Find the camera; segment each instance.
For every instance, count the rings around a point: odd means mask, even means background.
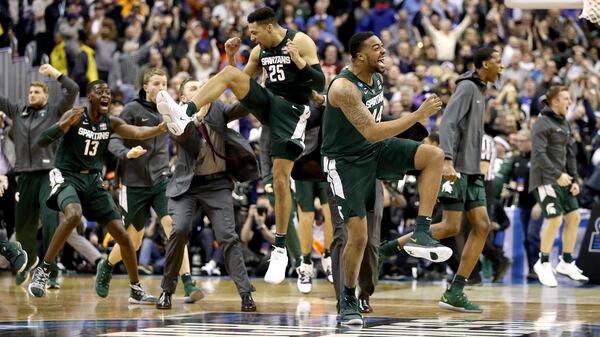
[[[267,207],[263,206],[257,206],[257,214],[260,216],[262,216],[266,215],[268,210]]]

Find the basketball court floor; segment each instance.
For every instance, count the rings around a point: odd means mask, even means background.
[[[600,287],[575,283],[559,277],[559,288],[545,288],[536,283],[491,284],[469,287],[465,291],[471,298],[485,307],[482,314],[463,314],[438,308],[437,303],[445,287],[445,282],[381,281],[371,301],[374,313],[366,315],[365,327],[350,329],[336,325],[336,303],[332,285],[321,279],[316,280],[312,294],[302,296],[296,289],[295,279],[288,279],[278,286],[267,285],[261,278],[252,280],[258,290],[253,294],[259,310],[255,313],[240,312],[240,299],[230,278],[197,277],[198,282],[208,294],[204,299],[194,304],[184,304],[181,286],[173,299],[173,309],[164,311],[158,310],[153,306],[128,305],[128,279],[120,275],[112,278],[110,296],[102,300],[94,293],[92,276],[65,276],[60,290],[49,291],[45,298],[35,298],[27,293],[26,288],[14,286],[14,280],[9,273],[0,274],[0,337],[50,336],[54,337],[89,336],[119,336],[123,337],[146,336],[164,337],[189,336],[435,336],[453,337],[480,336],[600,336]],[[157,297],[160,292],[160,277],[146,277],[141,279],[144,287]]]

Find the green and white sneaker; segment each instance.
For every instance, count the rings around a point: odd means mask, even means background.
[[[14,272],[19,273],[25,270],[28,260],[28,256],[25,250],[21,246],[20,242],[3,242],[0,249],[0,254],[6,258],[10,263],[12,267]]]
[[[48,273],[44,272],[43,267],[37,267],[34,271],[32,280],[28,287],[28,290],[30,294],[36,297],[42,297],[45,295],[48,278]]]
[[[361,326],[363,325],[363,318],[361,314],[360,315],[360,310],[357,297],[354,295],[350,296],[346,295],[342,295],[342,299],[340,300],[339,321],[340,325]]]
[[[48,289],[52,289],[57,290],[55,289],[60,289],[60,283],[58,282],[59,270],[59,269],[56,263],[54,263],[50,266],[49,275],[47,286]]]
[[[39,257],[36,256],[35,262],[28,268],[26,268],[20,272],[17,273],[15,279],[15,284],[19,286],[25,283],[29,280],[31,270],[35,268],[38,265],[39,261]]]
[[[440,300],[438,304],[441,308],[460,312],[471,313],[481,313],[483,310],[477,305],[470,302],[464,292],[456,293],[446,290]]]
[[[103,259],[98,263],[95,284],[95,288],[97,295],[103,298],[107,297],[109,293],[109,289],[110,283],[112,276],[113,266],[110,266],[107,259]]]
[[[146,293],[144,289],[142,288],[140,283],[130,284],[130,296],[128,300],[130,304],[153,305],[155,305],[159,300],[155,297]]]
[[[200,300],[204,297],[204,293],[200,288],[196,287],[196,282],[191,279],[189,276],[189,280],[182,276],[182,281],[184,285],[184,293],[185,291],[184,299],[184,303],[186,303],[190,304]]]
[[[403,248],[408,254],[414,257],[427,259],[433,262],[444,262],[452,256],[452,249],[442,245],[432,237],[430,232],[417,232],[415,231],[410,239]]]

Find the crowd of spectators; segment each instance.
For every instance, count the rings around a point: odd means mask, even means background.
[[[169,75],[169,92],[177,100],[180,83],[189,76],[203,81],[226,65],[224,43],[228,38],[241,37],[242,45],[237,67],[243,68],[254,45],[249,37],[246,15],[258,7],[269,6],[275,9],[280,26],[305,32],[315,41],[327,81],[331,80],[349,62],[346,47],[349,37],[356,31],[375,31],[387,48],[388,66],[385,76],[385,99],[384,119],[393,119],[415,110],[429,94],[436,93],[446,103],[453,91],[457,76],[472,67],[474,50],[482,46],[491,46],[499,51],[506,68],[499,81],[488,89],[485,116],[485,131],[496,141],[497,159],[494,168],[498,196],[502,203],[534,211],[532,217],[539,218],[524,181],[523,166],[527,166],[529,132],[542,107],[544,94],[552,84],[568,85],[573,101],[569,116],[577,143],[578,166],[583,190],[579,199],[582,207],[589,208],[600,196],[600,28],[578,17],[580,10],[540,10],[528,11],[508,8],[499,0],[266,0],[220,0],[156,0],[0,0],[0,47],[11,47],[15,56],[28,56],[36,66],[47,59],[55,68],[77,81],[84,96],[86,84],[98,78],[106,80],[113,91],[112,114],[118,115],[124,105],[136,97],[144,70],[153,67],[163,68]],[[268,253],[269,231],[265,230],[272,221],[272,210],[260,181],[235,188],[237,223],[248,251],[247,264],[254,266],[249,272],[260,274]],[[386,184],[386,208],[381,237],[391,239],[414,224],[415,190],[409,179],[403,191],[393,184]],[[192,256],[200,254],[210,268],[203,268],[206,274],[216,273],[221,257],[209,232],[197,234],[211,225],[199,214],[189,250]],[[157,229],[148,232],[144,260],[146,265],[155,264],[149,271],[160,270],[160,248],[165,236]],[[258,146],[260,123],[250,116],[230,125]],[[444,109],[425,123],[431,134],[436,134]],[[87,229],[96,244],[103,246],[102,233]],[[235,101],[235,96],[226,93],[222,99],[227,102]],[[107,186],[119,187],[111,181],[107,175]]]

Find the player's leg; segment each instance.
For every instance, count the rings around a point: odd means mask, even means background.
[[[359,158],[347,161],[343,158],[333,159],[325,157],[323,166],[332,191],[335,196],[330,202],[336,201],[337,211],[341,219],[346,221],[347,235],[342,254],[343,264],[343,287],[339,300],[339,313],[340,323],[344,325],[362,325],[363,321],[356,294],[356,287],[360,270],[368,240],[367,213],[367,208],[372,209],[375,197],[376,183],[376,151]]]
[[[347,229],[344,221],[339,211],[337,202],[331,186],[328,184],[327,189],[328,201],[329,199],[328,206],[332,215],[333,235],[332,242],[330,247],[331,251],[332,269],[333,283],[336,295],[338,314],[339,312],[339,301],[343,292],[344,279],[343,264],[343,250],[346,240],[346,231]]]
[[[95,284],[95,290],[98,296],[103,297],[107,297],[109,293],[111,279],[114,267],[123,260],[123,255],[121,245],[117,240],[117,242],[112,249],[107,259],[102,259],[97,266]],[[129,224],[126,231],[132,242],[134,251],[135,252],[140,248],[144,233],[143,225],[141,228],[133,224]]]
[[[543,185],[536,188],[533,192],[535,198],[542,210],[544,217],[548,220],[541,233],[540,248],[540,257],[534,266],[534,271],[538,276],[539,281],[544,285],[550,287],[556,287],[557,283],[550,261],[550,253],[554,244],[554,240],[562,223],[564,211],[563,206],[559,198],[560,186],[556,185]]]
[[[145,230],[145,225],[150,214],[150,210],[152,197],[151,188],[135,188],[124,186],[121,191],[120,199],[125,213],[124,221],[127,225],[126,231],[133,244],[134,253],[138,251],[141,246]],[[107,259],[103,259],[97,266],[95,285],[95,289],[98,296],[103,297],[108,297],[109,291],[110,283],[114,266],[123,260],[122,249],[121,245],[117,242],[112,249]]]
[[[199,91],[186,105],[180,106],[170,97],[167,91],[160,91],[157,96],[157,108],[167,123],[171,132],[176,135],[181,135],[185,129],[185,125],[191,120],[187,117],[205,105],[211,103],[220,97],[225,90],[230,89],[241,102],[250,94],[252,78],[242,71],[233,66],[227,66],[216,75],[208,80]],[[256,97],[250,97],[252,101]],[[260,87],[256,82],[256,87]],[[263,122],[262,118],[258,118]]]
[[[50,208],[45,204],[50,195],[50,186],[48,183],[48,175],[37,177],[40,186],[40,190],[38,202],[40,211],[40,219],[42,226],[43,247],[45,252],[49,245],[60,222],[59,219],[59,212]],[[59,269],[57,264],[58,256],[56,257],[51,266],[48,284],[48,289],[60,289],[60,285],[58,281]]]
[[[443,162],[443,152],[436,146],[424,145],[419,145],[414,155],[414,169],[419,170],[418,181],[419,206],[415,229],[412,237],[407,243],[404,248],[409,254],[416,257],[425,258],[435,262],[442,262],[448,259],[452,254],[452,250],[442,245],[432,237],[429,232],[431,223],[431,217],[437,198],[439,192]],[[396,143],[405,143],[410,144],[415,142],[407,140],[397,140]]]
[[[470,302],[463,291],[466,280],[471,274],[480,256],[491,229],[491,223],[487,211],[486,195],[483,178],[484,177],[477,175],[463,177],[466,182],[466,188],[463,194],[464,206],[469,224],[471,228],[462,252],[461,261],[456,274],[450,286],[440,300],[439,305],[444,308],[464,312],[482,312],[480,307]]]
[[[268,269],[265,275],[264,279],[267,283],[274,284],[280,284],[285,278],[285,273],[288,261],[287,256],[287,252],[285,248],[288,223],[291,212],[291,207],[292,197],[290,187],[290,177],[294,162],[288,159],[276,158],[273,161],[273,188],[275,196],[275,211],[276,231],[274,247],[272,251]]]
[[[356,287],[361,264],[363,259],[365,249],[368,240],[367,223],[366,217],[353,216],[347,219],[347,240],[343,250],[344,286],[342,297],[340,301],[340,323],[344,325],[362,325],[363,321],[359,311],[358,300],[356,296]]]
[[[139,277],[137,267],[137,260],[136,251],[130,237],[123,227],[123,222],[119,219],[113,219],[105,225],[108,232],[120,246],[124,264],[128,274],[130,283],[130,290],[129,303],[134,304],[138,304],[151,305],[157,303],[157,298],[146,293],[139,283]]]
[[[415,170],[419,171],[418,179],[419,207],[415,230],[410,238],[402,242],[404,250],[410,255],[420,258],[425,258],[435,262],[441,262],[447,260],[452,254],[452,250],[440,244],[430,233],[431,217],[439,191],[443,161],[443,153],[439,148],[419,143],[408,139],[392,138],[383,142],[379,150],[379,156],[377,160],[377,177],[383,179],[401,179],[406,172]],[[390,241],[381,247],[383,257],[398,251],[400,241]]]
[[[312,228],[315,216],[314,207],[314,189],[313,182],[303,181],[296,181],[296,196],[297,202],[299,223],[297,229],[301,247],[302,257],[302,261],[300,265],[297,269],[298,276],[297,287],[300,292],[306,294],[311,292],[312,288],[312,277],[313,273],[312,252],[313,233]]]
[[[584,276],[581,270],[576,266],[572,256],[577,238],[577,235],[581,218],[579,211],[579,206],[576,198],[572,195],[566,186],[561,189],[563,207],[565,211],[565,224],[563,230],[563,249],[562,256],[559,263],[556,268],[557,272],[577,281],[584,282],[589,281],[588,277]]]
[[[240,100],[244,99],[248,93],[250,86],[249,81],[253,80],[248,75],[239,69],[228,65],[217,74],[211,78],[203,85],[201,89],[192,99],[192,100],[198,108],[212,102],[221,96],[226,89],[230,89],[236,97]]]
[[[333,283],[332,263],[331,254],[331,246],[333,238],[333,226],[332,222],[331,211],[328,204],[329,200],[327,192],[328,185],[326,181],[315,183],[316,190],[315,194],[319,199],[321,206],[321,211],[323,215],[324,223],[323,222],[324,242],[324,252],[321,261],[322,267],[327,279],[331,283]]]
[[[324,232],[324,243],[325,249],[321,261],[322,267],[327,279],[330,283],[334,282],[333,276],[332,263],[332,253],[333,231],[333,227],[332,216],[331,211],[329,206],[329,202],[324,202],[326,203],[321,203],[324,220],[323,228]]]
[[[32,280],[28,288],[30,293],[37,297],[42,297],[45,293],[51,265],[60,251],[63,247],[73,229],[74,229],[81,223],[82,207],[78,200],[76,192],[72,186],[69,186],[58,195],[59,200],[63,200],[64,207],[61,207],[65,215],[64,219],[57,228],[43,259],[42,264],[35,269]]]

